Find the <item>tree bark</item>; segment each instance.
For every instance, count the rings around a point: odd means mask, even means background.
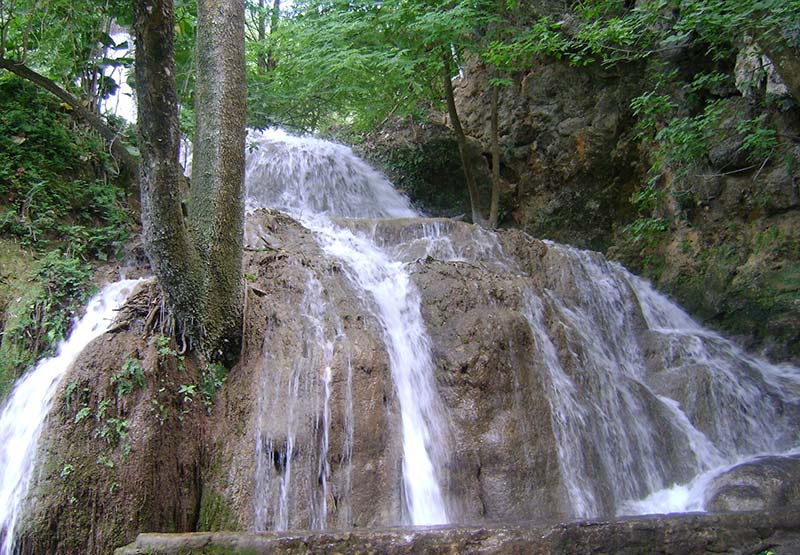
[[[262,49],[267,37],[267,25],[266,0],[258,0],[257,31],[257,40],[259,44],[259,51],[257,57],[257,66],[260,76],[267,72],[268,66],[268,56]]]
[[[137,87],[139,142],[141,157],[141,171],[140,178],[143,232],[146,252],[159,283],[167,305],[175,318],[179,332],[187,334],[190,339],[197,339],[203,335],[204,296],[201,261],[190,237],[184,221],[178,184],[182,172],[178,161],[179,143],[178,105],[175,78],[174,51],[174,14],[172,0],[136,0],[134,4],[135,56],[135,72]]]
[[[0,57],[0,69],[5,69],[29,81],[51,93],[71,108],[73,116],[84,121],[100,134],[107,143],[115,159],[122,165],[124,170],[135,179],[138,175],[138,162],[134,156],[130,154],[117,133],[108,126],[99,115],[85,108],[79,99],[61,87],[53,81],[29,68],[23,63]]]
[[[269,33],[271,37],[276,31],[278,24],[279,24],[281,0],[274,0],[270,16],[270,28]],[[266,65],[266,69],[270,71],[275,70],[277,63],[275,56],[275,52],[274,43],[271,42],[270,47],[267,53]]]
[[[234,0],[198,0],[196,112],[192,190],[188,218],[184,219],[178,185],[181,172],[178,160],[179,133],[174,58],[174,14],[172,0],[136,0],[134,7],[136,39],[136,70],[142,162],[142,203],[146,250],[169,307],[181,332],[185,332],[193,345],[211,359],[235,350],[241,335],[243,292],[242,278],[245,108],[244,33],[244,3]]]
[[[470,202],[472,222],[483,226],[485,221],[481,207],[480,197],[474,172],[468,152],[467,140],[460,121],[455,103],[451,77],[450,62],[451,54],[443,48],[442,59],[442,75],[448,113],[457,143],[464,173]]]
[[[189,206],[190,226],[201,258],[206,266],[205,280],[206,300],[205,334],[209,344],[226,351],[236,348],[241,332],[243,294],[242,269],[244,202],[244,156],[246,100],[244,52],[244,3],[239,0],[198,0],[196,110],[192,181],[192,195]],[[229,343],[228,347],[219,345],[220,341]]]

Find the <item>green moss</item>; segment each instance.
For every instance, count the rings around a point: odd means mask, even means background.
[[[34,356],[30,349],[25,346],[22,340],[26,322],[30,314],[29,307],[33,306],[34,302],[43,292],[43,287],[32,278],[33,271],[31,258],[22,251],[14,241],[0,238],[0,331],[2,335],[0,339],[0,399],[4,398],[10,389],[12,383],[25,368],[34,362]]]
[[[240,530],[241,528],[229,501],[213,489],[208,488],[203,491],[201,502],[200,515],[198,522],[198,531]]]

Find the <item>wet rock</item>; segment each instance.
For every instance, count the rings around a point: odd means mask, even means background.
[[[784,457],[772,456],[745,463],[737,466],[714,479],[707,490],[705,505],[706,510],[718,512],[727,511],[748,511],[779,508],[797,504],[800,499],[800,456]]]
[[[174,536],[155,534],[141,534],[133,544],[115,551],[115,555],[209,555],[222,552],[231,555],[286,555],[299,553],[336,554],[340,553],[402,555],[425,553],[457,553],[465,555],[588,555],[611,552],[616,555],[674,555],[739,555],[745,553],[758,553],[768,550],[776,555],[793,555],[800,547],[800,514],[796,508],[785,512],[766,512],[720,515],[680,515],[660,517],[641,517],[617,520],[576,522],[548,527],[515,526],[466,528],[460,527],[393,529],[331,533],[193,534]]]
[[[155,282],[149,281],[132,294],[110,331],[90,343],[61,382],[40,443],[37,458],[42,462],[35,472],[27,502],[29,509],[19,529],[18,544],[21,553],[106,555],[124,538],[133,539],[139,531],[147,529],[177,532],[193,530],[200,506],[200,457],[205,416],[201,394],[199,368],[195,359],[178,355],[178,344],[160,335],[158,315],[161,302]],[[181,387],[189,387],[194,393],[181,393]]]

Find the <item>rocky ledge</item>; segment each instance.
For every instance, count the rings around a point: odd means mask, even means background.
[[[340,554],[374,554],[399,555],[424,553],[560,555],[608,554],[621,555],[698,555],[702,554],[757,555],[763,553],[786,555],[800,553],[800,506],[778,511],[714,514],[699,513],[663,516],[650,516],[565,523],[552,526],[528,526],[400,528],[330,532],[239,533],[141,534],[133,544],[115,551],[115,555],[225,555]]]

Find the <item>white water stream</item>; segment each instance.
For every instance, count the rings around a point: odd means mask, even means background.
[[[401,410],[405,512],[409,523],[417,525],[447,523],[448,519],[438,476],[445,444],[445,417],[433,381],[429,341],[421,315],[419,297],[402,262],[394,258],[366,235],[336,225],[331,218],[390,218],[418,216],[403,196],[397,193],[388,181],[344,146],[317,139],[291,137],[277,130],[252,134],[248,138],[251,150],[247,164],[247,209],[266,207],[279,209],[298,219],[316,234],[317,240],[325,252],[342,261],[349,279],[370,298],[373,312],[382,327]]]
[[[596,254],[547,243],[548,275],[531,283],[508,308],[519,312],[530,328],[535,356],[531,368],[513,368],[517,388],[525,371],[543,377],[563,488],[573,517],[701,510],[709,481],[731,466],[764,454],[798,453],[796,410],[800,402],[800,369],[789,365],[775,365],[745,353],[733,343],[703,328],[646,282]],[[377,222],[342,222],[334,218],[413,218],[419,216],[385,179],[341,145],[274,132],[251,133],[247,178],[248,209],[264,206],[287,212],[312,231],[322,250],[338,261],[381,329],[399,404],[402,433],[403,523],[424,525],[445,523],[459,519],[448,503],[445,455],[451,447],[449,420],[434,380],[430,341],[420,310],[421,298],[405,266],[414,260],[431,257],[440,261],[459,261],[501,274],[524,275],[493,234],[473,227],[456,241],[454,227],[445,222],[420,220],[406,227],[402,239],[382,236]],[[346,337],[318,277],[309,270],[296,323],[302,352],[281,352],[268,323],[264,346],[265,365],[290,363],[290,370],[279,383],[264,383],[260,397],[261,427],[256,436],[255,527],[285,529],[293,525],[292,510],[306,506],[308,527],[329,528],[329,499],[336,500],[339,523],[350,523],[351,462],[354,447],[353,376]],[[37,442],[59,380],[87,343],[104,332],[136,281],[124,281],[108,286],[88,304],[87,312],[53,358],[42,361],[18,382],[0,415],[0,555],[12,555],[14,534],[30,483]],[[331,497],[331,437],[340,442],[338,497]],[[313,447],[294,445],[299,429],[310,426]],[[346,360],[346,375],[333,375],[335,357]],[[344,428],[332,435],[335,409]],[[526,400],[516,391],[515,406],[524,410]]]
[[[50,408],[54,394],[62,377],[88,343],[105,332],[114,320],[117,311],[139,280],[123,280],[109,285],[89,301],[85,314],[76,324],[68,339],[60,344],[56,355],[41,361],[16,384],[0,414],[0,555],[9,555],[13,553],[15,532],[25,500],[35,460],[38,439]]]
[[[797,426],[790,415],[800,400],[800,369],[786,365],[774,365],[746,354],[729,341],[698,326],[688,315],[644,281],[597,254],[549,243],[550,267],[560,272],[547,287],[525,290],[519,311],[530,324],[537,361],[534,368],[514,370],[546,373],[552,430],[556,440],[563,485],[573,517],[605,515],[702,509],[704,490],[712,478],[737,463],[765,453],[783,454],[797,447]],[[412,524],[434,524],[448,521],[441,484],[447,480],[441,460],[448,422],[432,378],[429,341],[420,314],[420,299],[403,265],[419,258],[468,262],[492,271],[522,273],[491,234],[476,229],[456,246],[445,222],[423,222],[405,227],[403,238],[382,238],[378,223],[338,225],[331,218],[404,218],[418,216],[384,178],[352,155],[348,148],[312,138],[298,138],[272,131],[250,135],[253,150],[248,159],[248,207],[265,206],[285,211],[311,229],[325,252],[344,262],[348,278],[371,298],[375,315],[381,324],[402,411],[406,511]]]
[[[800,392],[800,369],[786,365],[775,365],[748,355],[728,340],[697,325],[687,314],[641,279],[594,253],[549,243],[561,271],[557,290],[546,289],[542,298],[529,291],[528,319],[551,382],[550,400],[561,465],[575,516],[586,517],[609,513],[632,514],[702,510],[705,488],[715,476],[739,463],[764,454],[785,454],[797,447],[797,425],[783,408],[797,403]],[[558,354],[550,341],[554,328],[566,332],[568,349]],[[579,292],[576,298],[560,294],[561,288]],[[547,328],[542,320],[546,314],[554,322]]]

